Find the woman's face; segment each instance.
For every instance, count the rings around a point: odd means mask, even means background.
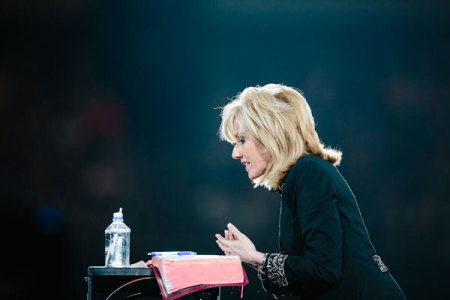
[[[237,136],[239,140],[234,146],[232,156],[235,159],[239,159],[245,167],[245,169],[248,173],[248,175],[251,180],[255,179],[259,177],[264,173],[271,158],[270,154],[262,143],[251,134],[245,132],[239,129]]]

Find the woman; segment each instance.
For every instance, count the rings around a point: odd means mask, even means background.
[[[406,299],[403,293],[376,252],[371,242],[352,191],[336,168],[341,160],[342,152],[326,147],[320,142],[310,108],[303,96],[293,88],[276,84],[247,88],[223,108],[220,135],[222,139],[234,144],[232,157],[241,161],[254,185],[281,192],[280,232],[279,237],[280,253],[265,253],[257,251],[253,243],[233,225],[229,224],[224,236],[216,234],[218,246],[228,255],[237,255],[244,262],[256,268],[265,290],[274,295],[296,295],[306,299]]]

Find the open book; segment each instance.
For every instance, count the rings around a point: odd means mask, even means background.
[[[246,274],[239,257],[235,256],[213,255],[198,255],[176,256],[172,256],[152,257],[152,266],[164,300],[173,300],[194,292],[205,289],[222,286],[241,286],[242,290],[244,285],[248,284],[248,280]]]

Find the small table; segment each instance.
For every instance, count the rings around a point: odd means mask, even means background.
[[[130,299],[162,299],[159,287],[152,268],[112,268],[101,266],[90,266],[88,269],[88,275],[85,279],[87,283],[87,300],[96,300],[100,299],[105,300]],[[215,299],[220,300],[220,287],[203,290],[178,299]]]

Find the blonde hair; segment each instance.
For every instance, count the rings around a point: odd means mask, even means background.
[[[220,138],[233,144],[237,142],[237,127],[250,133],[263,144],[272,157],[264,173],[259,177],[253,180],[254,186],[263,186],[271,190],[278,190],[292,165],[302,156],[313,155],[323,158],[336,166],[340,164],[342,156],[341,151],[325,147],[321,142],[315,129],[315,124],[310,107],[303,95],[293,88],[278,84],[268,84],[264,86],[248,87],[238,95],[222,109],[220,130]]]

